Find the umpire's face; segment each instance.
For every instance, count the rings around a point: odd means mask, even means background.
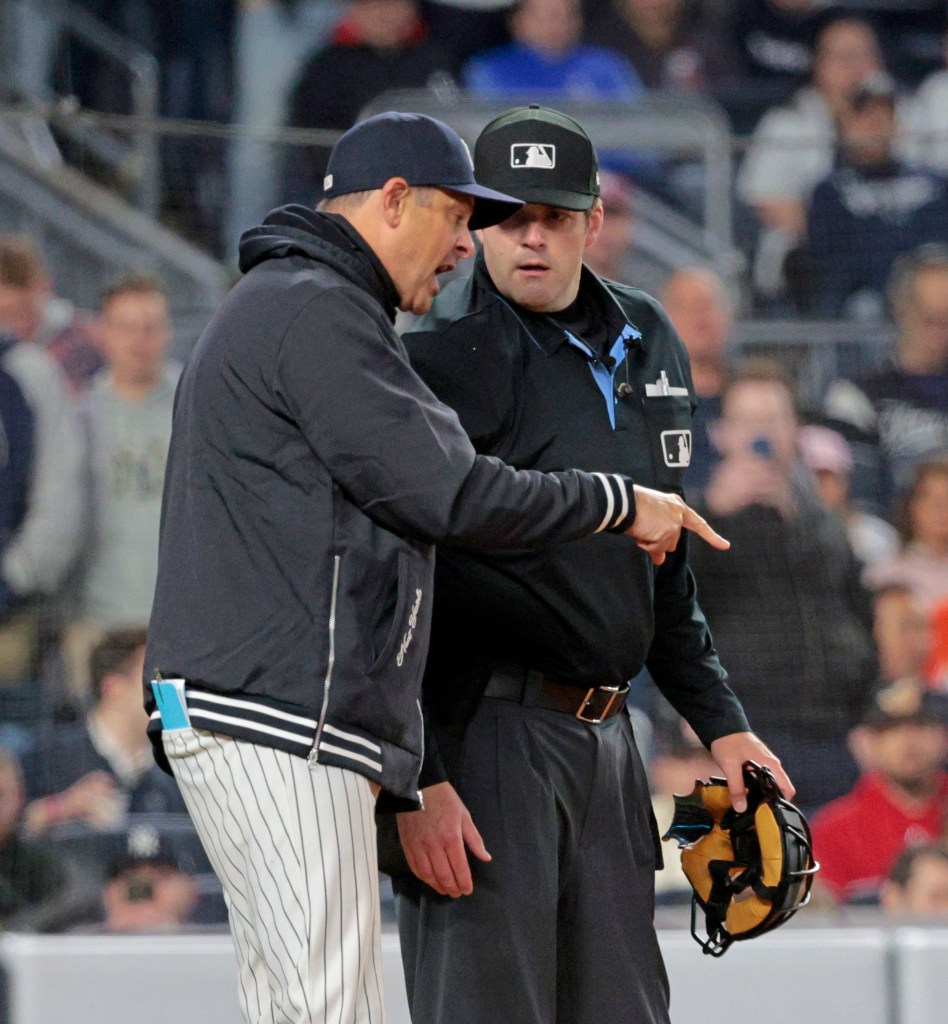
[[[482,242],[486,266],[493,282],[501,294],[533,312],[552,313],[566,309],[577,297],[584,252],[598,237],[603,221],[602,205],[598,201],[590,211],[577,211],[536,203],[528,204],[501,224],[478,232]]]

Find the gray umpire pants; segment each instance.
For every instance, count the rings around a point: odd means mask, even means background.
[[[668,1024],[668,983],[653,924],[655,833],[645,774],[625,712],[599,726],[584,724],[568,713],[525,707],[505,699],[483,698],[467,731],[456,786],[494,859],[487,865],[472,859],[474,894],[456,900],[441,896],[412,877],[396,880],[399,928],[412,1024]]]

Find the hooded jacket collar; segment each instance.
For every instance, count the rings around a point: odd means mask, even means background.
[[[243,273],[268,260],[300,255],[326,264],[374,296],[384,308],[390,320],[394,321],[399,297],[395,284],[377,256],[357,230],[344,218],[335,214],[312,211],[303,206],[293,204],[276,209],[267,215],[262,225],[243,232],[239,247],[239,269]]]

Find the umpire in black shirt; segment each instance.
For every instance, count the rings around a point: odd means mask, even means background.
[[[668,1021],[668,985],[653,925],[654,870],[661,861],[647,781],[624,706],[627,682],[644,667],[713,753],[740,808],[744,794],[740,764],[748,758],[771,765],[786,796],[794,790],[775,757],[753,733],[727,681],[698,606],[684,535],[668,558],[614,538],[575,541],[541,551],[438,551],[431,650],[424,685],[428,739],[422,777],[425,810],[398,815],[398,834],[411,871],[396,880],[404,964],[414,1024],[484,1024],[649,1024]],[[693,390],[686,352],[662,307],[644,292],[596,277],[581,261],[603,224],[595,150],[579,123],[555,111],[534,106],[510,110],[485,128],[474,149],[477,179],[527,202],[519,212],[480,233],[483,248],[470,279],[451,283],[404,339],[413,364],[438,397],[456,410],[476,449],[520,468],[551,470],[577,464],[602,473],[621,473],[648,487],[679,493],[690,457]]]

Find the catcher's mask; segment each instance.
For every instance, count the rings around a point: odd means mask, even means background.
[[[679,840],[682,867],[693,889],[691,933],[707,955],[722,956],[733,942],[752,938],[778,927],[809,901],[812,879],[819,867],[813,857],[809,826],[800,810],[781,796],[771,769],[747,760],[743,766],[747,795],[747,810],[739,815],[732,807],[725,778],[712,777],[708,782],[698,781],[690,795],[675,795],[675,817],[663,838]],[[701,938],[696,929],[698,906],[704,911],[707,939]]]

